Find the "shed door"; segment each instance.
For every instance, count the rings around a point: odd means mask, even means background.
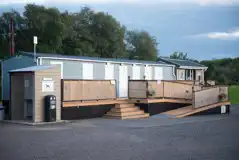
[[[153,79],[152,72],[152,67],[147,65],[145,67],[145,73],[144,73],[146,81],[147,80],[152,80]]]
[[[105,66],[105,79],[107,80],[111,80],[115,79],[114,76],[114,65],[109,63],[108,62]]]
[[[91,63],[84,63],[82,64],[83,66],[83,79],[89,80],[93,79],[93,64]]]
[[[161,67],[156,67],[154,68],[155,70],[154,76],[155,80],[162,80],[163,78],[163,68]]]
[[[133,65],[132,70],[132,79],[135,80],[139,80],[140,78],[140,66],[138,65]]]
[[[124,98],[128,97],[128,73],[127,66],[122,65],[120,66],[119,67],[119,96],[120,98]]]

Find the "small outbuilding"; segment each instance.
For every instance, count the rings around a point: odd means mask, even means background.
[[[9,115],[11,120],[17,120],[28,121],[36,123],[45,121],[45,113],[46,113],[44,101],[45,96],[52,95],[56,97],[55,113],[55,117],[56,121],[61,120],[61,79],[60,81],[61,75],[61,71],[59,66],[55,66],[34,66],[13,70],[10,71],[10,106]]]

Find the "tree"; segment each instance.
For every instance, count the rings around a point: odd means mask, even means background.
[[[187,54],[188,53],[178,52],[173,52],[170,56],[170,58],[175,59],[187,60],[188,59]]]
[[[156,39],[149,34],[148,32],[144,31],[128,31],[126,34],[125,42],[126,44],[126,49],[128,53],[130,59],[145,60],[157,61],[157,55],[158,54],[157,45]]]

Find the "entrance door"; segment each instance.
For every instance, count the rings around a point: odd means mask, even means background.
[[[82,63],[83,67],[83,74],[82,79],[91,80],[93,79],[93,64],[89,63]]]
[[[163,68],[161,67],[155,67],[155,75],[154,73],[155,77],[154,76],[155,80],[162,80],[163,78]]]
[[[119,97],[122,98],[127,98],[128,96],[128,73],[127,66],[122,65],[120,66],[119,67]]]
[[[139,80],[140,78],[140,66],[138,65],[133,65],[132,70],[132,79],[135,80]]]
[[[150,66],[146,65],[145,68],[145,73],[144,73],[146,81],[147,80],[152,80],[153,79],[152,72],[152,66]]]
[[[114,78],[114,65],[109,63],[105,65],[105,79],[108,80],[113,80]]]

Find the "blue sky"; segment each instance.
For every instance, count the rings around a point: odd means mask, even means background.
[[[34,3],[57,7],[61,10],[78,11],[82,5],[87,5],[93,8],[94,10],[107,12],[111,14],[119,21],[129,29],[146,30],[152,35],[155,36],[159,44],[159,54],[162,56],[166,56],[175,51],[180,51],[188,53],[188,57],[200,60],[230,57],[239,57],[239,0],[147,0],[69,0],[65,1],[61,0],[15,0],[10,3],[9,0],[1,0],[0,7],[2,10],[6,10],[10,8],[16,8],[21,11],[26,2],[34,2]]]

